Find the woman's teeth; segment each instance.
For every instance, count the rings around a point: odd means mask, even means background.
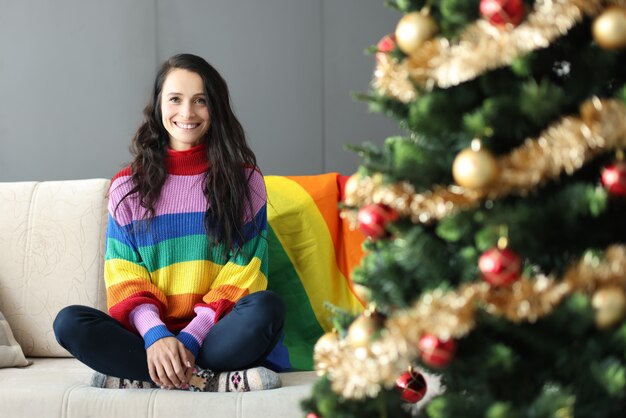
[[[200,125],[198,124],[186,124],[178,122],[175,122],[176,126],[183,129],[193,129]]]

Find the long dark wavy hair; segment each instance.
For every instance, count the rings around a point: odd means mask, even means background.
[[[191,54],[181,54],[173,56],[163,63],[156,77],[151,98],[144,110],[144,120],[131,142],[130,149],[134,158],[131,164],[133,188],[123,199],[138,192],[139,204],[147,210],[146,216],[154,216],[154,209],[167,176],[165,157],[169,142],[169,136],[162,122],[161,105],[162,88],[167,75],[174,69],[183,69],[196,73],[202,78],[210,119],[210,126],[204,138],[209,166],[204,178],[203,191],[207,201],[207,207],[204,219],[204,225],[210,244],[217,246],[221,241],[225,252],[232,251],[236,253],[244,243],[243,228],[245,210],[246,206],[252,210],[252,203],[245,166],[257,169],[256,157],[248,145],[243,128],[232,110],[227,84],[215,68],[202,58]]]

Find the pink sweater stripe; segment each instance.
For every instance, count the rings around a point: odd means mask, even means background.
[[[155,205],[155,216],[171,214],[201,212],[206,212],[206,200],[203,194],[201,185],[205,174],[184,176],[178,175],[169,175],[166,180],[161,192],[161,197]],[[146,210],[139,205],[138,199],[134,196],[129,196],[124,202],[132,207],[132,211],[127,212],[122,204],[115,213],[115,208],[111,203],[119,201],[131,188],[130,176],[119,176],[113,182],[110,189],[109,211],[121,226],[125,226],[132,222],[145,216]],[[247,207],[245,213],[245,222],[250,221],[266,202],[264,182],[263,176],[259,172],[254,171],[249,181],[252,201],[252,215]],[[251,169],[246,169],[246,175],[250,174]],[[129,213],[134,213],[134,219]]]
[[[215,312],[211,308],[204,306],[196,306],[194,309],[196,315],[192,320],[181,332],[185,332],[191,335],[197,342],[199,346],[201,346],[208,333],[215,323]]]
[[[130,322],[135,327],[142,337],[151,329],[160,325],[164,325],[163,321],[160,318],[158,308],[153,304],[147,303],[139,305],[130,312],[129,317]]]

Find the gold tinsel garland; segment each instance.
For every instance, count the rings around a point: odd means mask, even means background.
[[[475,317],[479,308],[493,315],[502,316],[514,322],[533,322],[552,311],[565,297],[577,291],[590,295],[599,288],[614,286],[626,289],[626,246],[614,245],[607,249],[602,258],[587,254],[574,266],[567,271],[561,281],[542,275],[532,278],[522,278],[510,287],[494,289],[484,282],[478,282],[461,286],[457,291],[444,292],[439,290],[424,294],[414,306],[389,317],[380,337],[372,341],[369,347],[354,348],[344,339],[334,343],[316,344],[314,358],[318,374],[328,374],[335,392],[346,398],[355,399],[377,396],[382,387],[391,388],[397,378],[418,355],[418,341],[424,333],[433,334],[441,339],[459,338],[470,332],[475,326]]]
[[[382,94],[396,98],[407,104],[419,95],[413,81],[421,88],[429,90],[435,87],[447,88],[472,79],[486,71],[508,65],[516,58],[531,51],[546,47],[557,38],[565,34],[585,16],[594,17],[609,4],[626,6],[626,0],[537,0],[524,22],[513,29],[496,27],[482,18],[468,26],[454,43],[444,38],[437,38],[426,41],[416,53],[399,62],[387,55],[379,55],[378,64],[374,74],[373,87]]]
[[[447,187],[437,186],[430,190],[419,193],[408,183],[384,184],[381,175],[357,177],[352,188],[346,189],[345,204],[349,207],[354,208],[373,203],[388,205],[396,210],[400,216],[409,217],[414,223],[427,223],[445,218],[455,211],[472,207],[486,199],[495,199],[511,194],[525,195],[544,182],[558,178],[563,173],[572,174],[594,157],[609,150],[626,146],[626,106],[618,100],[603,100],[594,97],[581,105],[580,117],[565,117],[547,129],[537,139],[527,139],[524,144],[507,155],[498,159],[499,177],[486,189],[474,190],[452,185]],[[342,216],[350,221],[352,225],[356,225],[356,210],[348,208],[342,211]]]

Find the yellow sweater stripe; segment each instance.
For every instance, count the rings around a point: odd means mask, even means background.
[[[110,259],[105,262],[105,275],[107,279],[106,284],[107,288],[131,279],[139,277],[145,278],[154,284],[167,296],[185,294],[197,294],[203,289],[209,288],[214,289],[227,284],[242,288],[248,288],[250,293],[266,289],[267,279],[260,269],[261,259],[254,257],[248,265],[243,266],[230,262],[223,266],[206,260],[198,260],[175,263],[157,270],[149,274],[145,268],[137,264],[121,259]],[[176,280],[182,277],[188,280]]]

